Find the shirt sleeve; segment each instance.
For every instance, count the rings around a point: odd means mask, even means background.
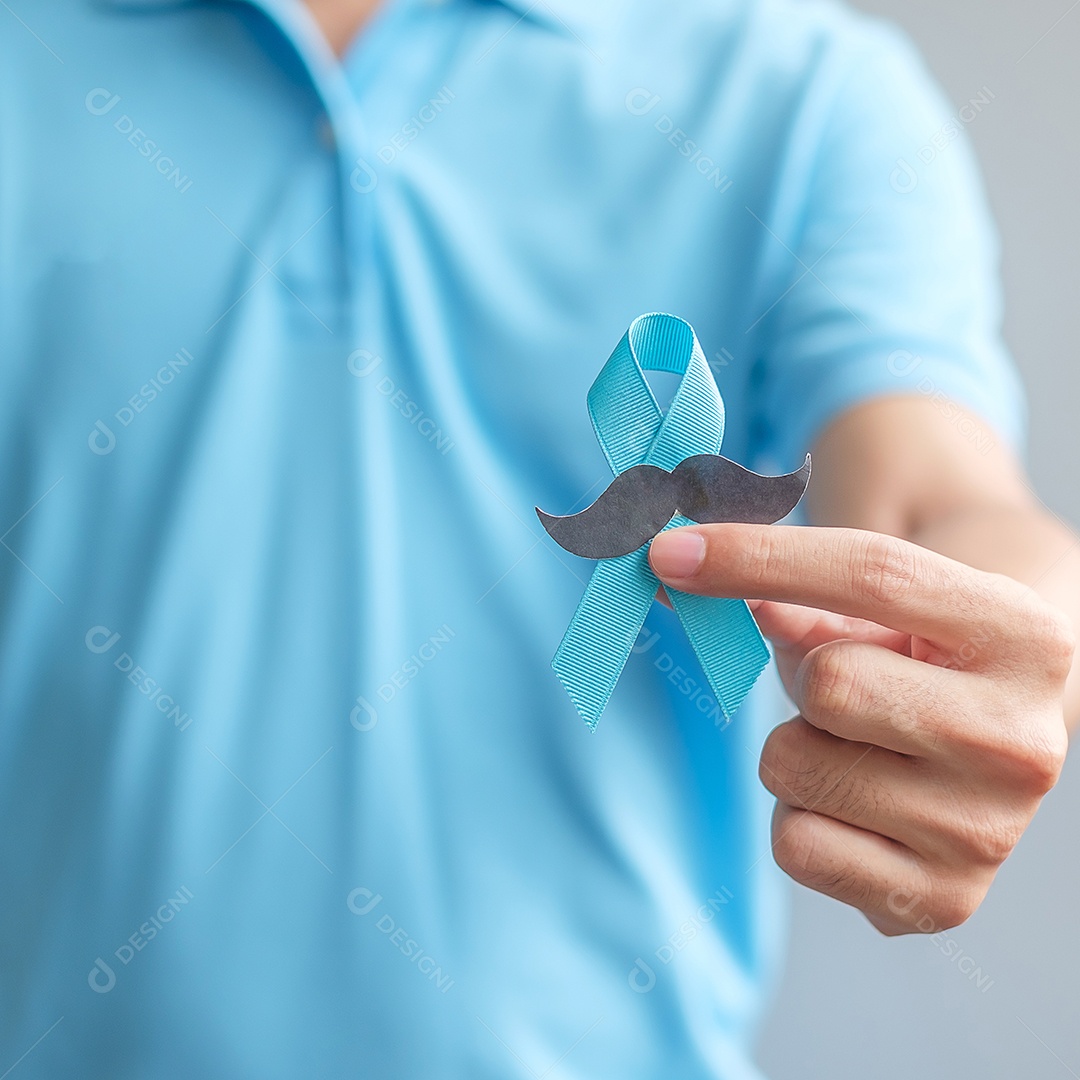
[[[925,396],[975,444],[988,446],[1002,438],[1021,451],[1025,424],[1023,390],[1002,338],[998,241],[965,129],[994,104],[991,90],[983,88],[958,107],[947,103],[907,40],[890,28],[875,26],[845,68],[821,113],[820,134],[803,168],[788,168],[790,190],[771,203],[776,215],[759,217],[776,269],[757,299],[762,312],[757,390],[759,441],[768,456],[788,468],[798,464],[822,429],[841,412],[868,398],[898,394]]]

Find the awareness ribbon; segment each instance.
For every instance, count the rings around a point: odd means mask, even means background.
[[[615,475],[644,463],[673,471],[687,456],[720,453],[725,416],[722,399],[692,326],[680,318],[665,314],[645,314],[634,320],[594,382],[588,394],[588,408],[596,436]],[[659,583],[648,564],[647,543],[630,554],[599,561],[551,664],[586,725],[595,730],[653,603]],[[704,597],[668,589],[668,594],[726,721],[734,714],[770,659],[768,649],[744,600]],[[669,372],[683,376],[666,414],[660,409],[643,372]],[[693,523],[677,513],[664,529]]]

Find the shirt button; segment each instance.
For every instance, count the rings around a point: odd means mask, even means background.
[[[336,149],[337,142],[333,125],[328,116],[324,115],[319,118],[317,125],[318,140],[327,150],[332,150]]]

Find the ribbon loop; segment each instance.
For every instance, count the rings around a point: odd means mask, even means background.
[[[648,314],[635,319],[589,390],[588,406],[596,436],[615,475],[641,463],[672,470],[685,458],[698,454],[719,454],[724,432],[724,404],[691,325],[672,315]],[[648,544],[627,555],[599,561],[551,665],[585,722],[594,730],[624,667],[660,585],[648,565]],[[667,590],[725,719],[734,713],[769,660],[769,653],[744,601],[703,597]],[[643,373],[649,369],[683,376],[666,415],[661,409]],[[665,529],[692,523],[677,514]]]

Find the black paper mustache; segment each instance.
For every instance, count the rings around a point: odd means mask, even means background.
[[[586,509],[574,515],[554,516],[535,508],[541,524],[557,543],[571,553],[590,559],[614,558],[634,551],[657,535],[677,512],[700,524],[730,522],[773,524],[787,515],[800,501],[809,481],[811,469],[810,454],[798,471],[778,476],[764,476],[751,471],[722,456],[704,454],[687,458],[672,471],[646,464],[634,466],[615,477],[605,491]]]

